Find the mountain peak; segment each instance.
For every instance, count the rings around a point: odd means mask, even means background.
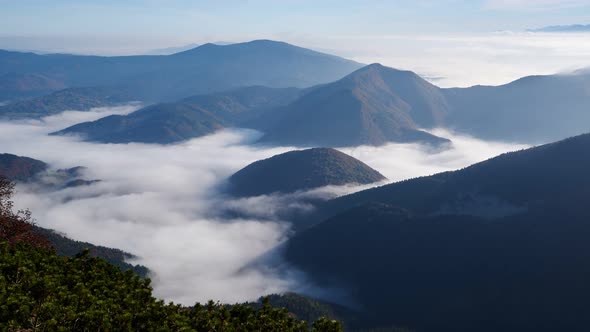
[[[313,149],[291,151],[252,163],[230,177],[230,193],[239,196],[255,196],[276,193],[288,193],[331,185],[342,185],[351,183],[366,184],[382,181],[386,178],[378,172],[362,162],[337,150],[329,148],[311,148]]]
[[[286,115],[278,126],[269,130],[262,140],[268,142],[311,146],[320,145],[337,147],[363,145],[381,145],[391,142],[424,142],[437,144],[449,141],[420,130],[420,128],[432,128],[442,123],[443,117],[448,111],[446,100],[439,88],[427,82],[411,71],[402,71],[377,64],[373,64],[357,70],[338,81],[317,87],[289,106],[284,113]]]
[[[265,39],[259,39],[245,42],[224,44],[218,44],[209,42],[199,46],[180,52],[173,54],[174,55],[187,55],[201,52],[205,51],[216,50],[230,50],[234,49],[255,48],[282,48],[297,49],[306,50],[304,49],[284,42]]]

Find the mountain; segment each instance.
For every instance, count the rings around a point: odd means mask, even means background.
[[[169,55],[189,50],[195,48],[199,46],[199,44],[192,43],[190,44],[179,46],[175,46],[151,50],[146,53],[148,55]]]
[[[530,29],[526,31],[533,32],[590,32],[590,25],[575,24],[573,25],[564,25],[550,26],[534,29]]]
[[[556,140],[590,131],[590,113],[586,110],[590,104],[590,71],[583,70],[570,74],[525,77],[502,86],[476,86],[468,88],[441,89],[427,82],[412,72],[393,69],[374,64],[365,67],[335,82],[302,89],[272,89],[260,87],[242,88],[184,99],[178,102],[155,105],[127,117],[115,116],[66,129],[63,133],[79,133],[91,140],[109,142],[132,142],[168,143],[209,134],[221,128],[240,127],[256,129],[266,133],[260,141],[267,144],[310,146],[331,146],[380,145],[389,142],[424,142],[438,144],[447,140],[425,133],[421,128],[445,127],[483,139],[508,141],[535,144]]]
[[[10,154],[0,154],[0,175],[14,181],[27,181],[32,179],[32,178],[48,169],[48,165],[41,161],[26,157],[22,157]]]
[[[145,101],[170,101],[193,95],[217,92],[247,86],[259,85],[275,87],[305,87],[336,80],[361,67],[358,63],[338,57],[317,52],[285,43],[266,40],[256,40],[251,42],[226,45],[205,44],[190,50],[166,56],[122,56],[112,57],[71,55],[61,54],[43,55],[4,51],[0,51],[0,75],[15,73],[23,75],[41,75],[58,81],[68,87],[95,86],[107,86],[125,89]],[[0,90],[0,94],[10,92]]]
[[[65,88],[65,84],[58,79],[54,79],[43,75],[31,73],[25,74],[19,74],[12,72],[7,72],[0,75],[0,101],[9,100],[14,100],[46,94],[57,90]]]
[[[362,162],[346,154],[330,148],[315,148],[306,150],[292,151],[277,155],[267,159],[257,161],[249,165],[232,175],[229,179],[229,192],[236,196],[256,196],[277,193],[288,193],[331,185],[358,184],[367,184],[382,181],[387,179],[378,172]]]
[[[286,252],[288,261],[304,271],[318,284],[348,290],[365,312],[364,326],[383,327],[395,324],[420,331],[586,331],[590,323],[590,313],[586,300],[590,295],[588,258],[590,254],[590,213],[586,203],[590,193],[590,133],[555,143],[503,155],[458,171],[448,172],[379,187],[336,199],[319,208],[324,221],[300,233],[288,242]]]
[[[566,74],[542,76],[529,76],[501,86],[478,86],[467,88],[445,89],[444,94],[451,109],[444,123],[453,129],[485,139],[522,142],[527,143],[545,143],[584,133],[590,131],[590,71],[579,71],[573,74]]]
[[[249,123],[261,123],[268,121],[265,115],[278,106],[286,104],[293,100],[300,94],[300,90],[295,88],[276,89],[259,86],[241,88],[221,93],[189,97],[176,103],[164,103],[152,105],[127,115],[112,115],[93,122],[88,122],[74,125],[55,134],[75,134],[80,135],[89,141],[112,143],[123,143],[134,142],[166,144],[206,135],[227,127],[237,126],[258,127]]]
[[[137,257],[136,256],[118,249],[95,245],[90,243],[73,240],[53,230],[48,229],[36,226],[34,226],[34,231],[40,234],[43,238],[47,239],[58,255],[68,257],[74,257],[85,250],[89,250],[90,257],[99,257],[125,271],[129,270],[146,279],[149,272],[147,268],[141,265],[135,265],[125,262],[129,260]]]
[[[0,117],[11,118],[40,118],[46,116],[57,114],[66,110],[71,110],[86,111],[96,107],[103,107],[120,105],[137,100],[137,97],[120,89],[107,88],[103,87],[88,87],[84,88],[71,88],[57,91],[44,96],[14,102],[0,107]]]
[[[283,116],[278,123],[267,131],[261,142],[284,145],[333,146],[381,145],[391,142],[422,142],[438,144],[449,140],[437,137],[419,129],[421,127],[431,127],[441,124],[449,107],[441,90],[422,79],[413,72],[396,70],[377,64],[373,64],[358,70],[338,81],[316,87],[288,106],[282,112]]]

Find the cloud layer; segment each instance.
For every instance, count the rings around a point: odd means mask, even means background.
[[[66,168],[80,165],[88,167],[86,178],[104,180],[87,187],[71,188],[48,193],[38,193],[31,187],[19,185],[16,199],[19,208],[30,208],[41,226],[56,229],[75,239],[123,249],[139,256],[137,263],[145,265],[153,271],[155,294],[164,299],[186,304],[213,299],[229,302],[251,300],[268,293],[310,288],[298,272],[289,269],[280,271],[269,270],[260,257],[280,259],[266,256],[268,252],[280,244],[291,234],[289,222],[280,220],[280,212],[289,209],[304,211],[313,207],[301,202],[306,198],[328,198],[363,189],[355,186],[331,187],[285,196],[265,196],[251,199],[233,200],[218,193],[217,189],[229,175],[253,161],[292,149],[291,147],[263,148],[248,144],[259,134],[248,130],[223,131],[214,135],[168,146],[137,144],[97,144],[82,142],[72,137],[51,137],[46,134],[77,122],[94,119],[107,113],[128,113],[132,108],[99,109],[90,113],[68,112],[39,121],[0,124],[0,141],[5,152],[32,157],[48,162],[53,168]],[[382,147],[363,147],[342,149],[380,171],[394,181],[461,167],[519,147],[508,144],[488,143],[450,133],[436,132],[454,139],[454,148],[440,152],[431,151],[418,145],[392,144]],[[216,211],[227,208],[240,211],[250,217],[237,219],[216,217]]]

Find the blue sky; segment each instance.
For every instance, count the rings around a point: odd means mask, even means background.
[[[254,36],[275,36],[291,34],[341,35],[367,35],[401,33],[475,32],[505,30],[522,30],[532,27],[559,24],[590,23],[590,0],[374,0],[212,0],[118,0],[0,0],[0,34],[7,36],[99,36],[117,38],[126,37],[185,40],[222,39],[248,39]]]

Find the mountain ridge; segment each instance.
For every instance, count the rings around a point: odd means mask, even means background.
[[[590,216],[585,203],[590,191],[590,178],[586,175],[590,162],[590,133],[529,149],[504,154],[459,170],[405,181],[363,191],[332,200],[320,207],[316,224],[299,233],[287,243],[286,254],[287,260],[321,285],[340,285],[351,292],[365,312],[365,326],[385,326],[396,323],[421,331],[550,331],[564,327],[572,331],[583,331],[587,325],[587,310],[582,299],[590,295],[590,289],[580,283],[590,275],[585,263],[590,251],[586,238],[590,233],[587,221]]]
[[[148,55],[107,57],[103,56],[83,56],[63,54],[42,55],[4,51],[0,52],[0,78],[3,74],[14,72],[25,74],[39,74],[57,80],[66,87],[95,86],[121,87],[132,93],[141,97],[143,101],[170,101],[198,94],[212,93],[246,86],[259,85],[278,87],[305,87],[328,82],[342,77],[361,66],[361,64],[335,56],[309,50],[281,42],[269,41],[254,41],[252,42],[206,47],[201,46],[188,51],[164,56],[152,56]]]

